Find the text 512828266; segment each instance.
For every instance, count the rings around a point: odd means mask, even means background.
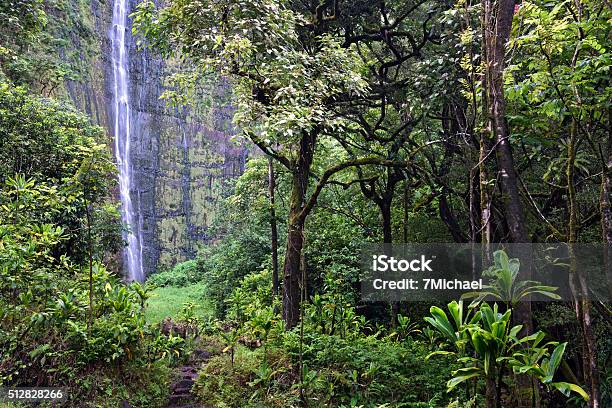
[[[65,389],[60,387],[0,387],[0,401],[56,401],[65,400],[67,394]]]

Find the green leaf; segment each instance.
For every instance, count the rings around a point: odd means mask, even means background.
[[[463,324],[463,302],[452,301],[452,302],[448,304],[448,308],[450,313],[454,320],[457,328],[458,330]]]
[[[470,367],[457,370],[452,374],[456,376],[448,381],[446,385],[449,392],[453,389],[459,384],[463,382],[472,378],[480,376],[482,372],[481,368],[475,367]]]
[[[519,294],[518,298],[522,298],[531,294],[539,293],[545,296],[556,300],[560,300],[562,298],[558,294],[554,293],[550,290],[546,289],[536,289],[539,287],[531,287],[526,289]],[[553,288],[553,291],[554,290],[558,289],[555,287],[542,287],[545,288]]]
[[[551,378],[548,382],[552,381],[552,377],[553,377],[561,362],[565,349],[568,343],[566,342],[560,344],[556,347],[551,355],[548,367],[547,368],[547,378]]]
[[[521,338],[518,342],[518,344],[522,344],[526,342],[533,342],[531,346],[535,347],[544,339],[545,335],[546,334],[541,331],[539,331],[531,335]]]
[[[487,344],[485,340],[482,336],[478,331],[474,331],[471,336],[472,340],[472,344],[473,344],[476,351],[482,356],[484,356],[487,352]]]
[[[571,383],[563,382],[557,382],[549,384],[569,398],[571,391],[578,393],[586,402],[590,399],[588,394],[579,386],[575,384]]]
[[[503,270],[509,269],[509,260],[508,256],[505,251],[501,250],[498,250],[494,252],[494,260],[495,264],[501,269],[505,269]]]
[[[457,354],[455,352],[447,351],[436,351],[429,354],[425,357],[425,361],[429,360],[432,357],[438,355],[453,355]]]
[[[517,335],[523,327],[523,325],[518,325],[516,326],[515,326],[510,329],[509,336],[511,338],[516,338]]]
[[[443,334],[452,342],[456,341],[456,336],[455,331],[451,325],[446,315],[443,310],[433,305],[430,309],[430,313],[434,316],[433,320],[431,317],[426,317],[425,320],[431,324]]]

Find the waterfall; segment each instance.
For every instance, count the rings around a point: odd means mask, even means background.
[[[144,281],[141,246],[140,226],[135,222],[137,218],[132,203],[130,193],[133,181],[133,170],[130,158],[130,117],[128,65],[128,51],[126,40],[128,0],[114,0],[112,27],[110,35],[112,48],[112,61],[114,81],[114,133],[115,151],[119,173],[119,179],[122,221],[130,227],[126,237],[128,244],[124,256],[124,260],[127,267],[127,280],[132,281]]]

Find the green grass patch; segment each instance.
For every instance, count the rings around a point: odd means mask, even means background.
[[[152,291],[151,297],[147,302],[147,307],[145,313],[145,317],[148,323],[156,323],[160,322],[165,318],[170,316],[174,321],[179,317],[185,303],[194,303],[194,312],[197,316],[204,319],[211,316],[211,309],[208,301],[203,298],[204,288],[204,283],[195,283],[197,284],[179,287],[172,286],[160,287]]]

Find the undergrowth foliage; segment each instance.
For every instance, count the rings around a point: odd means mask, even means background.
[[[146,46],[151,52],[131,61],[130,70],[157,53],[171,61],[162,70],[157,62],[151,73],[170,73],[169,78],[147,78],[174,111],[199,130],[205,117],[217,129],[233,108],[234,139],[256,145],[262,154],[250,154],[243,175],[223,183],[214,214],[206,214],[205,237],[196,257],[156,272],[143,284],[122,281],[120,256],[130,226],[122,225],[117,200],[116,171],[108,135],[66,100],[72,97],[95,102],[108,79],[96,72],[108,58],[98,57],[110,2],[82,0],[1,0],[0,5],[0,235],[0,386],[61,386],[69,389],[66,407],[167,407],[170,390],[185,392],[185,377],[198,372],[188,403],[227,408],[302,407],[400,408],[592,407],[612,406],[611,327],[609,300],[573,298],[563,302],[555,288],[528,279],[530,267],[498,250],[483,274],[487,290],[469,293],[447,305],[421,302],[365,302],[361,296],[359,252],[362,243],[484,243],[527,242],[612,243],[612,150],[610,102],[610,2],[601,0],[515,1],[355,0],[351,1],[199,0],[130,1],[132,34],[129,53]],[[187,176],[197,190],[199,176],[188,168],[193,158],[211,155],[190,154],[180,163],[163,163],[156,171],[179,165],[166,176]],[[229,164],[205,161],[196,165],[214,179]],[[174,133],[165,131],[155,149],[173,148]],[[523,302],[534,293],[547,297],[548,304]],[[580,265],[570,253],[568,270],[579,277]],[[192,196],[191,208],[204,201]]]
[[[30,96],[23,90],[0,85],[0,232],[0,386],[64,386],[70,389],[67,405],[83,406],[83,401],[106,399],[116,406],[129,394],[142,406],[158,405],[167,397],[170,365],[183,358],[186,345],[182,337],[162,333],[158,326],[145,324],[144,314],[150,288],[136,283],[126,285],[116,273],[108,269],[102,261],[119,248],[121,228],[116,210],[108,198],[113,187],[114,167],[105,145],[101,144],[103,134],[100,128],[90,125],[88,119],[69,107]],[[117,378],[131,379],[126,385],[117,387]],[[28,121],[24,121],[14,112],[26,112]]]

